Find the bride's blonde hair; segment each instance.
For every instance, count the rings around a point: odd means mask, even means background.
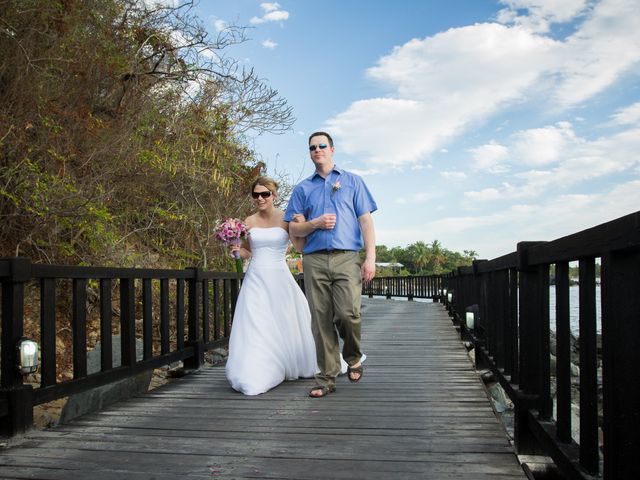
[[[256,186],[259,185],[263,186],[276,195],[278,190],[278,185],[276,181],[270,177],[266,176],[259,176],[253,183],[251,188],[251,192],[253,192]]]

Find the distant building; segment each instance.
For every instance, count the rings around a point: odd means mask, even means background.
[[[382,262],[376,262],[376,267],[379,268],[388,268],[395,271],[395,270],[399,270],[404,267],[404,265],[400,263],[394,262],[396,263]]]

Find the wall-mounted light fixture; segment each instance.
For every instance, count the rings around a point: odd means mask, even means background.
[[[38,344],[34,341],[24,337],[19,340],[17,347],[18,353],[18,369],[21,374],[24,375],[30,374],[36,372],[38,367]]]
[[[467,330],[472,330],[476,328],[476,324],[480,325],[480,312],[478,304],[472,304],[474,305],[467,306],[465,310],[465,315]]]
[[[475,316],[473,312],[466,311],[466,324],[467,328],[471,330],[474,329],[475,320]]]
[[[447,300],[450,304],[452,302],[453,298],[453,294],[454,293],[451,292],[447,293]]]

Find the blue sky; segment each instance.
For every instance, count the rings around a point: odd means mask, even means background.
[[[297,120],[291,133],[249,137],[271,174],[285,174],[295,183],[314,171],[307,152],[307,135],[316,130],[328,130],[336,140],[335,162],[340,166],[364,176],[380,208],[374,215],[378,243],[391,247],[438,239],[449,250],[475,250],[481,258],[493,258],[514,251],[518,241],[553,240],[640,209],[640,6],[637,0],[407,0],[394,2],[373,0],[283,0],[276,3],[251,0],[201,0],[196,11],[212,35],[228,24],[247,25],[249,41],[231,48],[227,53],[251,68],[292,105]]]

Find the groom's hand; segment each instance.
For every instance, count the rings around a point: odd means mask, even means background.
[[[312,222],[315,228],[317,229],[330,230],[334,228],[336,224],[336,214],[327,213],[315,218]]]
[[[372,280],[375,275],[375,261],[366,259],[362,264],[361,270],[361,274],[363,281],[367,282]]]

